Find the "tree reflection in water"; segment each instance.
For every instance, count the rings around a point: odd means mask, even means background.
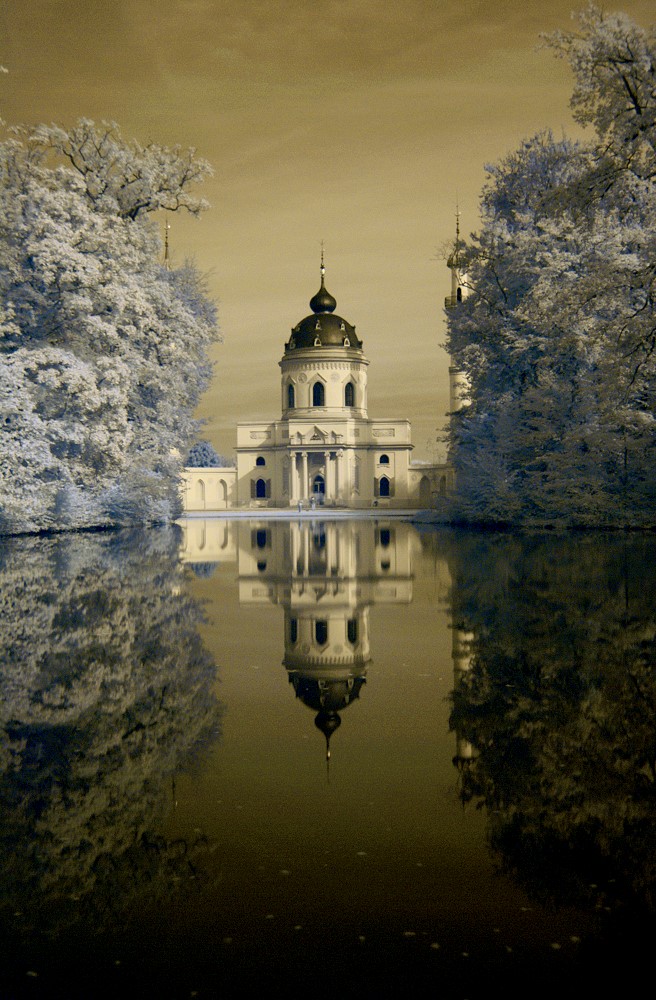
[[[503,870],[512,873],[540,902],[591,906],[612,926],[621,915],[626,934],[648,913],[653,927],[656,856],[656,542],[652,536],[616,535],[532,536],[462,534],[452,540],[454,644],[460,654],[450,724],[471,751],[460,757],[462,801],[486,806],[489,842]]]
[[[171,528],[138,533],[104,533],[6,540],[1,550],[0,593],[4,654],[0,668],[1,712],[0,763],[0,911],[4,953],[12,955],[29,939],[93,925],[94,932],[129,922],[135,899],[148,894],[149,906],[190,884],[195,854],[207,848],[201,835],[193,842],[167,843],[158,833],[159,822],[171,804],[173,772],[192,761],[218,732],[220,709],[213,693],[216,669],[198,638],[199,609],[184,593],[183,571],[178,559],[179,533]]]

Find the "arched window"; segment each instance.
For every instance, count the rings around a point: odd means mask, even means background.
[[[298,633],[298,620],[295,618],[290,618],[290,643],[297,643]]]
[[[268,543],[268,532],[263,529],[258,529],[255,533],[255,542],[258,549],[266,548]]]
[[[267,493],[266,488],[266,481],[260,478],[256,481],[256,485],[255,494],[258,499],[262,498],[266,498]]]
[[[386,476],[382,476],[380,480],[379,485],[379,497],[390,497],[390,480]]]
[[[357,642],[358,636],[358,624],[357,619],[349,619],[347,622],[347,635],[349,642],[353,645]]]
[[[291,409],[295,408],[295,388],[293,384],[289,383],[287,387],[287,396],[288,408]]]
[[[257,562],[257,568],[259,572],[264,572],[266,569],[267,565],[266,561],[262,560]]]
[[[347,407],[353,407],[355,399],[355,391],[354,386],[352,382],[348,382],[345,387],[344,396],[344,405]]]
[[[313,399],[313,406],[325,406],[325,391],[323,383],[319,382],[316,382],[313,387],[313,391],[312,395]]]
[[[379,459],[379,463],[382,464],[389,464],[390,460],[388,455],[386,454],[382,454]]]
[[[325,620],[317,620],[315,623],[315,637],[318,645],[325,645],[328,639],[328,622]]]
[[[258,456],[256,459],[256,466],[265,466],[266,464],[265,458],[262,456]]]

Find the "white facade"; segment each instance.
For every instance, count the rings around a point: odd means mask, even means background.
[[[206,511],[211,512],[232,509],[236,504],[236,469],[232,467],[190,467],[183,470],[181,488],[183,506],[185,511]]]

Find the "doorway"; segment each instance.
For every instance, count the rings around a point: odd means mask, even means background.
[[[318,504],[323,504],[325,497],[325,480],[323,475],[317,474],[314,478],[312,484],[312,493],[315,500]]]

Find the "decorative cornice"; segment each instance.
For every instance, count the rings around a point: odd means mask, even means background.
[[[280,366],[284,368],[285,372],[306,371],[311,368],[313,370],[336,370],[356,372],[366,365],[368,365],[368,362],[359,360],[336,362],[338,361],[325,361],[317,360],[313,357],[309,357],[306,362],[299,362],[296,358],[293,362],[284,360],[280,362]]]

